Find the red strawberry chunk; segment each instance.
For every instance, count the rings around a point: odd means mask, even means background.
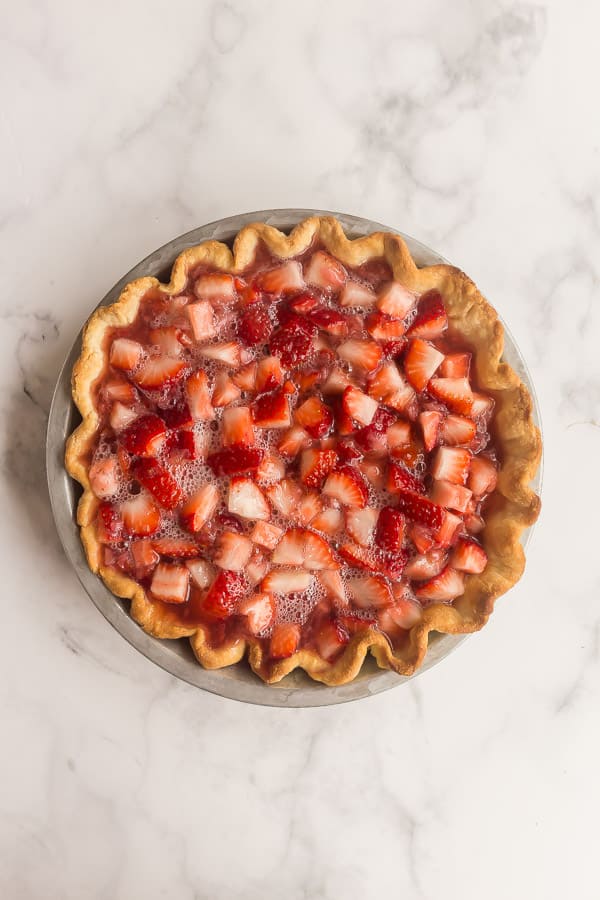
[[[472,498],[472,492],[461,485],[442,480],[438,480],[434,482],[431,497],[432,501],[448,509],[452,509],[459,512],[465,512]]]
[[[232,382],[243,391],[255,392],[256,388],[256,376],[258,365],[256,361],[252,361],[242,367],[232,375]]]
[[[300,644],[301,634],[301,629],[299,625],[294,623],[280,623],[274,626],[269,647],[269,656],[274,660],[289,658],[298,650]]]
[[[406,330],[404,323],[401,320],[393,318],[379,311],[370,314],[365,320],[365,326],[370,335],[376,340],[381,341],[394,341],[403,336]]]
[[[475,456],[472,460],[467,485],[476,497],[480,497],[493,491],[497,485],[498,473],[495,465],[488,457],[480,456]]]
[[[155,550],[163,556],[174,558],[189,559],[196,557],[199,551],[198,545],[192,540],[182,537],[163,537],[153,539],[152,543]]]
[[[307,449],[302,452],[300,460],[300,477],[302,482],[309,487],[320,487],[325,477],[329,474],[336,464],[338,459],[338,455],[335,450],[331,449],[325,450],[311,449]]]
[[[143,355],[143,348],[138,342],[125,338],[117,338],[112,342],[110,353],[110,362],[113,367],[127,371],[130,371],[136,368],[142,359]]]
[[[348,334],[349,328],[347,316],[334,309],[323,307],[311,310],[308,316],[309,320],[321,330],[338,337],[343,337]]]
[[[253,549],[253,543],[249,538],[242,534],[229,531],[224,531],[219,538],[217,549],[213,558],[216,565],[223,569],[238,572],[243,571],[250,559]]]
[[[346,606],[347,602],[344,583],[338,571],[332,570],[323,570],[318,573],[318,580],[323,588],[328,598],[332,599],[336,604]]]
[[[300,263],[294,260],[290,260],[277,267],[261,273],[256,278],[255,283],[258,289],[268,293],[285,295],[303,290],[305,286],[302,270]]]
[[[447,552],[442,549],[433,549],[426,553],[412,557],[406,565],[403,573],[407,578],[419,581],[427,580],[439,574],[445,568],[447,561]]]
[[[212,399],[212,407],[224,407],[236,401],[241,395],[241,389],[232,381],[224,370],[219,370],[215,377]]]
[[[137,398],[137,392],[133,385],[128,381],[121,377],[116,377],[111,379],[104,384],[103,391],[104,395],[111,400],[115,401],[119,401],[124,404],[134,404]]]
[[[320,301],[316,296],[308,292],[304,292],[292,298],[289,302],[289,308],[295,312],[302,315],[307,315],[317,307],[319,306]]]
[[[310,445],[311,439],[307,432],[299,426],[294,426],[284,433],[277,444],[277,449],[280,454],[290,459],[294,457],[304,448]]]
[[[339,553],[352,567],[374,572],[378,571],[381,567],[382,563],[382,558],[374,549],[365,548],[350,542],[348,542],[340,546]]]
[[[416,295],[403,286],[399,282],[393,281],[386,284],[380,291],[378,295],[377,304],[378,308],[383,312],[396,318],[403,319],[412,308],[416,301]]]
[[[397,507],[409,519],[430,527],[433,529],[439,529],[442,525],[444,514],[443,508],[432,502],[419,494],[403,490],[398,493]]]
[[[256,391],[260,393],[271,391],[283,384],[284,380],[284,375],[279,357],[273,356],[268,356],[262,358],[258,363],[256,375],[256,384],[255,382]]]
[[[347,277],[347,273],[342,264],[331,256],[323,251],[318,251],[312,255],[305,272],[305,278],[307,283],[315,285],[324,289],[338,290],[345,284]]]
[[[329,432],[333,423],[333,414],[329,406],[325,404],[315,396],[310,397],[295,410],[295,421],[310,435],[314,438],[321,438]]]
[[[283,460],[274,455],[268,454],[263,459],[255,475],[259,481],[270,482],[280,481],[285,476],[286,466]]]
[[[194,559],[186,561],[186,566],[190,572],[191,577],[195,585],[202,590],[207,588],[213,582],[215,575],[213,566],[206,559]]]
[[[430,380],[444,359],[444,355],[433,346],[420,338],[416,338],[411,343],[404,362],[404,368],[408,379],[412,386],[418,391],[424,390]]]
[[[192,416],[195,421],[209,421],[215,418],[215,414],[211,401],[208,383],[208,378],[206,374],[203,370],[197,370],[187,379],[185,387],[189,408]]]
[[[471,419],[456,415],[450,413],[441,425],[440,435],[441,439],[444,444],[453,446],[470,444],[474,438],[476,433],[476,428],[475,424]]]
[[[420,554],[426,554],[435,544],[435,540],[430,529],[416,522],[412,522],[408,528],[408,534],[413,543]]]
[[[241,363],[241,349],[239,343],[232,341],[220,343],[208,344],[200,348],[199,352],[204,357],[221,363],[232,368],[238,368]]]
[[[331,661],[342,651],[349,642],[350,636],[347,629],[340,620],[334,617],[329,617],[320,623],[318,628],[314,636],[314,641],[319,655],[324,659]]]
[[[121,538],[123,531],[123,521],[119,510],[113,505],[104,501],[98,506],[97,523],[97,530],[98,538],[101,543],[112,543],[117,541]]]
[[[344,286],[340,294],[339,301],[341,307],[372,307],[375,303],[376,297],[373,291],[369,286],[353,281],[348,281]]]
[[[238,445],[246,446],[251,446],[255,443],[255,439],[252,416],[249,408],[244,406],[238,406],[225,409],[222,416],[222,442],[224,447],[232,447]]]
[[[471,417],[488,417],[494,406],[494,402],[493,398],[477,392],[472,392],[472,398]]]
[[[133,455],[151,457],[158,455],[165,441],[166,435],[166,426],[164,421],[158,416],[154,414],[148,414],[138,418],[121,433],[120,439],[127,451]]]
[[[270,520],[270,507],[260,488],[249,478],[236,477],[231,479],[229,487],[228,504],[228,511],[245,519],[251,519]]]
[[[181,501],[183,496],[181,488],[170,471],[156,459],[148,458],[141,458],[134,462],[131,468],[132,475],[153,495],[160,505],[168,509],[174,509]]]
[[[342,400],[342,405],[346,413],[361,425],[366,426],[370,425],[378,409],[377,402],[357,388],[349,385],[344,392]]]
[[[265,344],[269,341],[273,329],[273,325],[270,318],[267,304],[254,304],[244,311],[238,323],[237,333],[239,337],[246,346],[254,347],[258,345]]]
[[[246,616],[247,627],[250,633],[256,636],[260,634],[270,627],[276,615],[276,607],[274,599],[272,595],[265,592],[261,592],[252,595],[241,602],[238,611],[240,615]]]
[[[393,507],[387,506],[382,508],[379,515],[375,537],[376,544],[383,550],[389,552],[401,551],[405,528],[405,518],[403,514]]]
[[[416,404],[416,396],[414,390],[401,373],[395,362],[389,361],[384,363],[378,371],[368,379],[367,389],[370,396],[401,412],[412,409]]]
[[[460,448],[443,446],[445,447],[439,447],[432,462],[431,469],[431,474],[434,479],[448,481],[455,484],[464,485],[468,475],[472,457],[470,451]]]
[[[262,521],[257,521],[250,535],[252,541],[267,549],[272,550],[277,546],[283,535],[282,529],[275,525]]]
[[[462,518],[448,511],[444,510],[442,524],[439,529],[435,532],[435,538],[437,543],[443,547],[450,547],[456,538],[458,533],[458,529],[462,526]]]
[[[148,358],[139,370],[132,376],[134,381],[141,387],[148,390],[154,390],[176,382],[183,377],[188,369],[188,364],[182,360],[164,356]]]
[[[455,378],[468,377],[469,375],[471,360],[471,354],[467,352],[456,353],[448,354],[441,365],[440,370],[441,376],[445,378]]]
[[[121,504],[121,513],[126,531],[130,534],[141,537],[150,535],[156,532],[160,523],[160,512],[151,497],[144,493],[140,493]]]
[[[430,452],[438,444],[440,433],[440,427],[443,417],[440,412],[433,410],[428,410],[419,414],[419,422],[422,428],[424,444],[426,451]]]
[[[214,484],[206,483],[186,501],[181,510],[181,521],[183,526],[188,530],[194,533],[200,532],[205,525],[213,516],[218,506],[220,497],[218,489]]]
[[[361,474],[351,466],[345,465],[330,473],[322,490],[323,494],[337,500],[344,506],[363,508],[367,503],[369,494],[367,485]]]
[[[451,411],[464,415],[468,415],[471,411],[473,402],[473,398],[470,384],[467,378],[432,378],[427,388],[431,394],[446,405]]]
[[[116,494],[120,486],[120,479],[118,462],[113,456],[106,459],[95,460],[90,467],[88,474],[91,487],[95,495],[100,499],[108,499]]]
[[[465,538],[460,538],[452,554],[450,564],[456,569],[467,573],[478,574],[482,573],[487,565],[488,559],[487,555],[483,547],[474,540]]]
[[[298,505],[302,496],[302,491],[299,485],[294,481],[290,479],[284,479],[278,483],[270,486],[266,490],[267,495],[274,508],[286,518],[290,518],[294,516],[297,511]]]
[[[217,332],[213,308],[210,302],[206,300],[187,305],[187,312],[190,322],[195,340],[198,342],[208,340],[215,336]]]
[[[349,535],[361,546],[368,546],[372,543],[373,536],[379,515],[379,510],[371,507],[366,507],[362,509],[351,508],[347,509],[345,514],[346,528]]]
[[[356,431],[354,435],[354,439],[361,449],[366,452],[384,452],[387,448],[387,433],[389,428],[395,421],[395,415],[383,407],[379,407],[372,420],[371,424]]]
[[[412,337],[432,339],[438,337],[446,330],[448,323],[446,312],[442,298],[439,292],[435,290],[431,290],[422,296],[419,303],[417,314],[410,327],[407,334]]]
[[[387,431],[387,441],[389,449],[393,450],[399,447],[403,447],[411,443],[411,426],[409,422],[400,420],[392,424]]]
[[[354,460],[360,460],[363,456],[363,452],[356,447],[349,439],[340,440],[336,447],[337,455],[341,463],[346,463],[351,462]]]
[[[235,446],[209,455],[206,461],[216,475],[229,475],[240,474],[257,470],[265,455],[264,450],[256,447],[251,447]]]
[[[284,594],[295,593],[305,591],[309,589],[313,581],[314,577],[313,573],[303,569],[287,569],[272,569],[264,579],[261,586],[263,590],[271,593]]]
[[[319,531],[332,535],[337,533],[342,529],[344,518],[341,509],[330,507],[324,509],[313,518],[311,522],[311,527]]]
[[[404,467],[404,466],[394,462],[390,462],[388,469],[386,487],[390,493],[395,493],[407,491],[419,494],[423,494],[425,490],[423,482]]]
[[[237,572],[222,570],[218,574],[205,596],[202,607],[204,614],[212,620],[223,620],[229,618],[234,612],[246,589],[246,582],[244,576]]]
[[[382,353],[381,349],[375,341],[359,339],[350,339],[339,345],[337,349],[337,353],[340,358],[349,363],[359,371],[368,373],[374,371],[378,366],[382,358]]]
[[[139,416],[139,412],[117,401],[113,405],[110,413],[109,422],[114,431],[118,432],[126,428]]]
[[[160,563],[154,571],[150,589],[155,598],[167,603],[179,604],[187,602],[189,588],[189,572],[186,567],[174,564]]]
[[[147,577],[153,570],[160,560],[160,556],[154,549],[151,540],[144,539],[134,540],[131,544],[131,551],[135,567],[135,574],[138,579]]]
[[[283,365],[288,368],[295,367],[307,360],[313,353],[313,338],[316,332],[316,326],[291,311],[286,318],[283,326],[273,333],[269,341],[269,347],[271,354],[280,357]]]
[[[234,300],[236,295],[236,285],[232,275],[223,273],[208,273],[197,278],[194,284],[194,292],[198,298],[206,299],[215,301],[220,304],[230,302]]]
[[[259,396],[252,406],[252,417],[255,424],[260,427],[265,428],[284,428],[290,425],[291,419],[288,399],[286,393],[282,390],[278,390],[271,393]]]
[[[464,591],[464,579],[461,573],[460,573],[448,565],[440,574],[425,582],[419,585],[415,589],[415,594],[419,600],[423,600],[447,602],[453,600],[462,595]]]
[[[388,606],[393,603],[393,597],[388,583],[381,576],[364,576],[362,577],[349,578],[347,581],[347,587],[354,605],[362,609],[374,607],[376,608]]]

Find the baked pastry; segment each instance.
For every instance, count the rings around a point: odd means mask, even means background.
[[[540,460],[541,444],[528,391],[502,358],[504,333],[496,314],[465,274],[447,264],[418,269],[400,236],[380,233],[349,241],[337,219],[312,217],[298,224],[288,236],[260,222],[243,228],[231,248],[212,240],[187,250],[176,259],[168,286],[149,276],[127,284],[116,304],[96,310],[85,327],[82,352],[73,370],[73,396],[84,420],[69,438],[65,465],[83,487],[77,515],[89,566],[117,596],[130,599],[132,617],[156,638],[189,638],[198,661],[207,668],[225,667],[246,657],[254,672],[267,682],[277,682],[296,667],[330,686],[354,679],[369,649],[381,667],[412,675],[425,657],[429,632],[466,633],[483,627],[497,598],[518,581],[525,565],[520,533],[536,519],[541,503],[529,485]]]

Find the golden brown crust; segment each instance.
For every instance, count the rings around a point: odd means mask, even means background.
[[[247,651],[251,668],[267,682],[277,682],[299,666],[314,679],[333,686],[345,683],[356,677],[369,650],[380,666],[410,676],[424,661],[430,631],[455,634],[477,631],[486,623],[496,600],[521,578],[525,560],[519,536],[539,515],[540,500],[529,486],[541,459],[541,437],[532,420],[532,398],[514,371],[502,360],[504,331],[494,310],[463,271],[445,264],[418,269],[404,241],[397,234],[377,233],[349,241],[335,217],[313,217],[300,222],[288,236],[261,222],[244,227],[237,236],[232,251],[225,245],[212,240],[186,250],[175,260],[169,285],[162,285],[154,278],[141,278],[127,285],[115,305],[95,311],[84,330],[82,351],[73,371],[73,396],[84,420],[67,441],[66,469],[85,489],[78,508],[78,522],[90,569],[99,575],[114,594],[131,600],[131,615],[149,633],[160,638],[189,637],[198,661],[206,668],[218,668],[239,661]],[[495,438],[501,462],[497,489],[488,501],[482,542],[488,555],[488,565],[481,575],[467,577],[465,593],[453,605],[433,604],[425,609],[422,621],[411,630],[405,647],[394,651],[385,637],[373,629],[353,638],[335,664],[328,663],[311,650],[303,650],[265,669],[261,644],[240,639],[217,650],[209,646],[203,627],[186,628],[165,619],[136,581],[100,564],[100,548],[93,523],[98,502],[91,491],[85,459],[97,433],[98,420],[93,401],[93,386],[106,367],[105,336],[108,329],[134,322],[141,299],[153,287],[173,296],[184,289],[189,271],[201,263],[232,273],[242,272],[254,259],[258,245],[263,242],[274,256],[284,259],[303,253],[316,239],[345,264],[356,267],[373,258],[384,257],[391,266],[394,278],[416,293],[436,288],[443,294],[449,320],[449,335],[456,334],[473,351],[478,385],[495,399]]]

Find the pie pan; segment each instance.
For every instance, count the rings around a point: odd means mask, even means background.
[[[351,682],[340,686],[328,687],[314,681],[298,668],[279,683],[266,685],[251,670],[245,661],[217,670],[206,670],[197,663],[187,640],[158,640],[148,635],[129,615],[129,603],[116,597],[88,567],[76,522],[76,510],[81,488],[68,475],[64,466],[65,441],[81,418],[71,398],[71,371],[81,349],[81,331],[77,337],[61,369],[49,414],[46,453],[48,486],[57,530],[66,553],[80,581],[95,605],[124,638],[145,656],[178,678],[212,693],[245,702],[271,706],[305,707],[331,705],[367,697],[407,682],[409,678],[379,668],[371,657],[367,657],[359,675]],[[401,234],[417,264],[421,266],[447,262],[443,257],[406,234],[373,221],[345,214],[303,209],[283,209],[258,211],[226,218],[193,230],[172,240],[143,260],[117,282],[98,305],[105,306],[114,303],[128,282],[143,275],[153,275],[168,282],[172,263],[184,249],[210,239],[231,243],[239,230],[251,222],[262,221],[287,232],[300,221],[312,215],[336,215],[349,237],[359,237],[377,230]],[[503,321],[505,332],[504,358],[522,379],[532,396],[535,424],[540,427],[539,407],[530,376],[523,358]],[[432,633],[424,662],[413,678],[430,668],[445,657],[468,636]],[[541,463],[532,485],[539,495],[541,487],[542,468]],[[523,533],[522,542],[525,547],[533,533],[531,528]]]

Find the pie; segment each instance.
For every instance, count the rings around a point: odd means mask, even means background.
[[[503,358],[503,330],[495,312],[464,273],[445,264],[418,269],[401,237],[380,232],[349,241],[335,217],[302,220],[288,235],[260,222],[244,227],[232,247],[211,240],[185,251],[175,260],[169,285],[145,276],[128,284],[115,304],[96,310],[85,327],[81,354],[73,370],[73,397],[84,419],[68,440],[65,465],[84,490],[78,505],[78,522],[89,566],[117,596],[131,600],[131,614],[146,632],[159,638],[189,638],[199,663],[215,669],[246,660],[264,682],[276,683],[298,666],[324,684],[337,685],[355,678],[369,650],[380,666],[409,676],[423,663],[430,632],[471,633],[485,625],[496,599],[519,580],[525,564],[519,535],[536,520],[541,502],[529,486],[540,460],[541,444],[528,391]]]

